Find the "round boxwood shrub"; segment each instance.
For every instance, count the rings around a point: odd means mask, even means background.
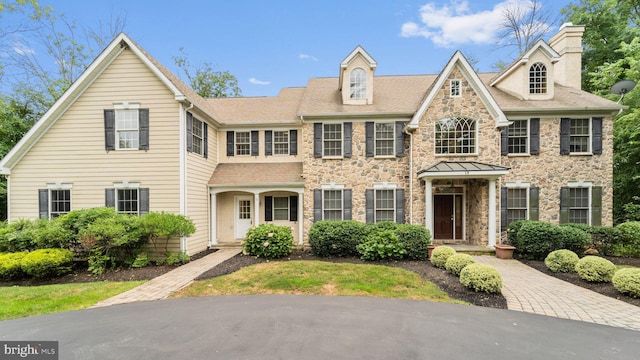
[[[579,260],[578,255],[570,250],[562,249],[551,252],[544,260],[546,267],[553,272],[562,272],[566,273],[571,272],[575,272],[575,268],[576,264]]]
[[[258,257],[271,258],[278,258],[290,255],[292,251],[293,243],[293,236],[290,227],[284,226],[280,226],[273,224],[262,224],[248,230],[246,236],[244,243],[244,250],[247,254]]]
[[[5,280],[10,280],[19,278],[23,276],[23,273],[21,267],[21,261],[23,257],[28,253],[26,252],[18,252],[14,253],[10,253],[0,254],[0,279]]]
[[[439,268],[445,268],[445,264],[449,257],[456,254],[456,250],[448,246],[437,246],[432,252],[430,260],[433,265]]]
[[[500,274],[494,267],[485,264],[473,263],[464,267],[460,273],[460,281],[464,286],[477,292],[497,293],[501,292],[503,280]]]
[[[578,274],[583,280],[591,282],[607,282],[611,280],[616,270],[615,265],[610,261],[600,257],[594,256],[586,256],[577,262],[575,269]]]
[[[450,272],[455,276],[459,276],[463,268],[470,264],[475,263],[475,262],[472,256],[467,254],[454,254],[447,259],[445,265],[446,270]]]
[[[640,298],[640,268],[625,268],[617,271],[614,275],[612,279],[613,286],[620,292],[636,298]]]
[[[35,278],[46,278],[64,275],[72,270],[73,253],[71,251],[64,249],[40,249],[26,254],[21,260],[21,268],[23,272]]]
[[[313,224],[309,231],[309,242],[313,254],[317,256],[326,257],[334,256],[343,257],[358,256],[357,245],[363,241],[367,235],[367,231],[364,224],[353,220],[336,221],[334,220],[323,220]]]

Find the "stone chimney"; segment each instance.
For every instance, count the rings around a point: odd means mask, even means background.
[[[549,41],[549,45],[560,55],[560,59],[554,66],[555,81],[561,85],[572,87],[581,90],[582,50],[582,36],[585,30],[585,26],[581,25],[574,25],[569,22],[562,25],[559,31]]]

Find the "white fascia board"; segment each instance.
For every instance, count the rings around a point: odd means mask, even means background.
[[[498,170],[496,171],[460,171],[442,172],[432,173],[426,172],[418,175],[419,179],[427,178],[432,179],[465,179],[488,178],[497,178],[503,175],[508,174],[508,170]]]
[[[11,174],[11,170],[8,168],[4,167],[0,167],[0,175],[9,175]]]

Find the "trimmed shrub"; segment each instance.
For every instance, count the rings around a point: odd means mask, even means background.
[[[617,271],[614,275],[612,279],[613,286],[620,292],[636,298],[640,298],[640,268],[625,268]]]
[[[456,250],[448,246],[437,246],[432,252],[430,260],[433,265],[439,268],[445,268],[445,265],[448,258],[456,254]]]
[[[8,253],[0,254],[0,279],[5,280],[11,280],[19,278],[23,276],[24,274],[21,267],[21,261],[24,256],[28,254],[27,252],[18,252],[14,253]]]
[[[524,224],[531,223],[536,221],[524,220],[518,220],[510,223],[507,228],[507,238],[508,244],[513,246],[519,249],[521,246],[518,236],[519,231]]]
[[[460,281],[464,286],[477,292],[497,293],[501,292],[503,280],[500,274],[494,267],[484,264],[474,263],[468,265],[463,268],[460,274]]]
[[[517,252],[524,257],[538,260],[542,260],[552,251],[557,250],[562,248],[562,232],[558,226],[546,222],[530,221],[523,224],[520,228],[517,236],[519,244],[516,248]]]
[[[382,230],[373,232],[367,236],[366,240],[360,244],[357,245],[357,249],[363,260],[400,259],[404,257],[406,253],[404,246],[400,241],[394,230]]]
[[[613,246],[613,255],[627,257],[640,257],[640,222],[636,221],[631,221],[620,224],[615,227],[619,229],[621,236],[621,243]]]
[[[551,252],[544,260],[546,266],[553,272],[562,272],[566,273],[571,272],[575,272],[575,267],[579,259],[577,254],[570,250],[563,249]]]
[[[591,228],[587,225],[581,224],[571,224],[571,226],[559,226],[559,240],[561,249],[565,249],[570,250],[579,255],[582,255],[591,242],[591,238],[587,231]]]
[[[618,227],[598,226],[592,226],[589,230],[593,247],[597,250],[599,254],[604,255],[610,256],[615,254],[615,249],[618,245],[622,244],[622,235],[620,230]]]
[[[21,260],[21,269],[26,274],[40,279],[54,277],[66,274],[71,271],[73,258],[73,254],[71,251],[64,249],[39,249],[25,255]]]
[[[401,244],[403,244],[406,251],[405,257],[414,260],[426,260],[428,255],[428,247],[431,242],[431,237],[429,231],[423,226],[407,224],[401,224],[397,226],[396,234]]]
[[[337,221],[333,220],[323,220],[313,224],[309,231],[309,242],[313,254],[317,256],[325,257],[334,256],[341,257],[358,256],[357,246],[365,239],[367,231],[364,224],[356,221],[350,220]]]
[[[157,253],[162,246],[162,253],[168,253],[169,240],[173,238],[188,236],[192,235],[196,230],[192,220],[182,215],[162,212],[150,212],[140,218],[139,224],[141,236],[146,237],[145,241],[152,245]]]
[[[456,276],[460,276],[460,273],[466,266],[475,262],[472,256],[467,254],[454,254],[448,258],[445,264],[446,270]]]
[[[586,256],[577,262],[575,269],[578,274],[583,280],[591,282],[607,282],[611,280],[616,270],[615,265],[610,261],[600,257],[594,256]]]
[[[247,232],[244,244],[244,252],[252,256],[268,258],[278,258],[290,255],[292,251],[293,243],[293,236],[290,227],[284,226],[280,226],[273,224],[261,224],[256,227],[250,228]]]

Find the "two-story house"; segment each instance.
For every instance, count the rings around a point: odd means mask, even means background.
[[[374,76],[378,63],[359,45],[340,64],[337,77],[310,79],[304,88],[285,88],[275,97],[202,99],[124,34],[119,35],[56,103],[0,163],[0,172],[8,177],[9,219],[54,217],[72,210],[107,205],[125,213],[143,214],[149,211],[166,211],[188,215],[198,228],[196,234],[173,244],[172,250],[183,250],[193,254],[215,245],[240,243],[249,227],[266,222],[291,226],[296,243],[303,244],[313,222],[324,219],[350,219],[366,222],[393,221],[425,225],[437,242],[493,245],[508,223],[520,219],[612,225],[612,184],[613,118],[620,105],[580,90],[583,27],[567,24],[547,42],[541,40],[500,73],[477,73],[461,53],[457,51],[438,75]]]

